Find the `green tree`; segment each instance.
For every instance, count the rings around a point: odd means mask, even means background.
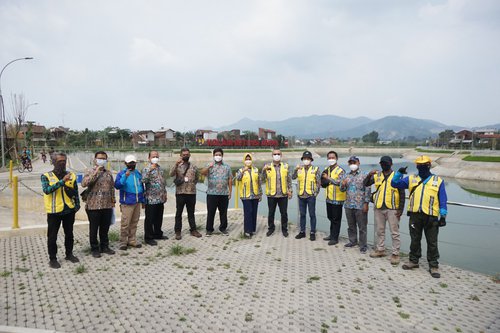
[[[379,138],[379,135],[377,131],[373,131],[369,133],[364,135],[362,138],[363,141],[369,143],[377,143]]]

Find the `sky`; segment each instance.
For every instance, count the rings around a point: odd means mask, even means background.
[[[27,119],[45,125],[98,130],[112,125],[133,130],[169,128],[179,131],[228,125],[246,117],[256,120],[280,120],[293,117],[330,114],[352,118],[362,116],[377,119],[393,114],[438,121],[448,125],[477,126],[500,123],[500,1],[496,0],[404,0],[246,0],[187,0],[181,1],[159,0],[126,1],[118,0],[0,0],[0,67],[17,58],[30,57],[35,59],[15,62],[6,68],[0,81],[7,117],[12,111],[11,94],[23,94],[29,105]]]

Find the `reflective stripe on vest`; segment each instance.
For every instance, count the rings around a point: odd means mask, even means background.
[[[270,196],[274,196],[276,194],[277,184],[277,174],[273,163],[267,171],[266,170],[267,175],[266,182],[266,195]],[[288,171],[288,165],[285,163],[280,163],[280,174],[281,188],[283,195],[288,193],[287,181]]]
[[[415,189],[409,199],[408,211],[413,213],[422,212],[427,215],[434,216],[439,216],[439,199],[438,194],[440,185],[444,181],[439,177],[433,174],[426,184],[422,183],[418,185],[421,179],[418,175],[409,175],[409,188],[410,194],[415,186]]]
[[[258,194],[259,178],[259,173],[257,168],[253,167],[247,172],[243,172],[243,176],[241,180],[240,189],[239,194],[240,198],[250,198],[252,191],[255,196],[259,195]]]
[[[334,201],[345,201],[346,199],[346,192],[344,192],[340,191],[340,187],[339,185],[329,184],[326,188],[326,193],[325,191],[326,198],[327,200]],[[337,165],[330,173],[330,168],[325,169],[328,173],[329,177],[335,180],[338,180],[341,173],[346,171],[342,168]]]
[[[55,191],[49,194],[44,194],[44,199],[45,209],[47,213],[59,213],[63,211],[65,203],[69,208],[74,208],[75,206],[73,199],[67,196],[62,186]],[[60,181],[53,172],[49,172],[44,174],[45,177],[47,177],[50,187]],[[68,187],[73,188],[76,180],[76,175],[71,172],[70,175],[71,176],[70,180],[65,182],[65,185]]]
[[[309,195],[314,195],[316,191],[317,187],[316,175],[319,167],[312,166],[306,171],[304,167],[300,168],[297,172],[297,176],[299,187],[299,195],[303,195],[305,191]]]
[[[398,189],[391,186],[391,182],[394,175],[394,170],[388,177],[386,181],[384,181],[384,175],[381,171],[374,175],[374,182],[376,190],[374,199],[374,203],[376,208],[382,208],[384,203],[388,209],[399,209],[399,202],[400,198]]]

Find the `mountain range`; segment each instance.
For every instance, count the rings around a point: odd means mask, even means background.
[[[402,116],[388,116],[378,119],[372,119],[365,117],[350,118],[333,115],[310,115],[312,116],[294,117],[278,121],[253,120],[248,118],[244,118],[232,124],[214,129],[218,131],[225,131],[234,129],[247,130],[257,132],[259,127],[274,130],[277,134],[281,134],[285,136],[294,136],[298,138],[338,138],[343,139],[354,138],[358,138],[373,131],[378,132],[380,140],[400,140],[412,137],[419,139],[423,139],[431,137],[436,137],[440,132],[451,129],[455,131],[466,128],[462,126],[448,125],[436,121]],[[494,124],[471,129],[486,128],[500,128],[500,124]]]

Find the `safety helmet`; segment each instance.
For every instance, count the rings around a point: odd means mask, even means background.
[[[432,162],[430,158],[431,157],[429,157],[425,155],[420,155],[422,156],[417,157],[415,161],[416,164],[425,164],[429,163],[430,164]]]

